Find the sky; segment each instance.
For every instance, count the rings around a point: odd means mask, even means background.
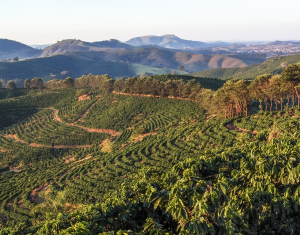
[[[129,40],[130,38],[148,35],[157,35],[174,34],[180,38],[198,41],[263,41],[286,40],[300,40],[300,0],[294,0],[217,0],[150,0],[72,0],[0,0],[0,38],[12,39],[29,45],[54,43],[64,39],[78,39],[89,42],[116,39],[123,41]]]

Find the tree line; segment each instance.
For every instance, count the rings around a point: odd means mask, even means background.
[[[283,71],[281,75],[264,74],[257,77],[251,82],[246,80],[230,79],[220,88],[215,92],[210,89],[205,89],[194,79],[187,81],[180,79],[159,80],[154,77],[143,77],[121,78],[116,80],[107,75],[92,75],[94,74],[84,75],[74,80],[69,77],[64,80],[60,80],[56,79],[46,82],[45,87],[49,89],[70,88],[74,87],[79,88],[90,88],[102,90],[105,93],[128,94],[139,96],[146,95],[157,97],[165,97],[187,99],[197,102],[212,113],[225,118],[230,118],[236,116],[247,116],[249,107],[253,100],[258,100],[260,109],[266,111],[279,110],[283,111],[285,102],[287,110],[291,102],[293,106],[298,105],[298,110],[300,107],[300,63],[287,66]],[[44,89],[43,79],[35,78],[31,80],[26,79],[23,86],[28,89]],[[15,89],[16,87],[13,81],[9,81],[7,85],[8,89]]]
[[[249,107],[253,100],[258,100],[260,109],[266,111],[279,110],[283,111],[285,102],[287,110],[291,103],[293,106],[298,105],[298,110],[300,107],[300,63],[287,66],[283,71],[281,75],[276,75],[266,74],[256,77],[252,82],[245,80],[232,79],[227,81],[224,85],[215,92],[209,89],[205,89],[195,80],[191,80],[186,82],[182,80],[174,80],[160,81],[152,77],[143,78],[143,77],[122,78],[115,80],[107,75],[89,75],[78,78],[74,81],[74,87],[89,87],[119,94],[124,93],[135,95],[149,95],[159,97],[185,98],[197,102],[203,107],[207,109],[213,114],[226,118],[230,118],[236,116],[247,116]],[[53,80],[46,83],[47,88],[57,88],[64,87],[66,81]]]
[[[284,104],[286,101],[286,111],[289,111],[290,102],[292,102],[293,107],[297,104],[300,109],[300,63],[296,64],[292,64],[285,68],[281,75],[274,75],[266,74],[258,76],[251,82],[244,80],[233,79],[228,81],[219,89],[215,92],[207,91],[203,91],[199,96],[199,100],[208,109],[212,110],[212,113],[220,114],[222,117],[229,118],[236,116],[248,116],[248,108],[253,100],[258,100],[260,109],[265,111],[265,112],[274,110],[274,108],[277,112],[280,106],[280,111],[284,111]]]

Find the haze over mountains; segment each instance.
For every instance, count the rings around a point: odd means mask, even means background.
[[[195,72],[212,68],[222,68],[243,67],[249,64],[241,59],[220,55],[205,55],[195,54],[187,52],[164,48],[158,45],[133,46],[116,40],[112,40],[96,42],[86,42],[79,40],[63,40],[49,46],[42,50],[38,50],[17,42],[8,40],[0,39],[1,48],[0,55],[1,60],[6,58],[5,63],[0,63],[0,78],[7,80],[18,78],[19,82],[18,85],[22,84],[22,81],[27,78],[40,77],[46,80],[55,78],[63,79],[67,76],[77,77],[88,73],[105,74],[116,77],[139,75],[145,73],[149,75],[171,73],[172,69],[177,73]],[[20,59],[28,58],[18,62],[10,63],[7,59],[17,57]],[[176,71],[182,64],[185,68],[183,72]]]
[[[155,45],[167,48],[175,49],[200,48],[204,47],[223,46],[229,46],[233,44],[234,43],[220,42],[215,42],[207,43],[198,41],[186,40],[180,38],[172,34],[166,34],[168,35],[158,36],[154,36],[154,35],[138,37],[133,38],[125,42],[125,43],[133,46],[154,45]]]
[[[26,58],[35,57],[40,55],[41,51],[33,48],[24,44],[12,40],[4,39],[0,39],[0,58],[1,60],[5,58],[7,59],[11,58],[11,59],[17,56],[19,59]]]
[[[125,42],[114,39],[103,41],[89,42],[73,39],[63,40],[51,45],[46,46],[43,50],[36,49],[18,42],[6,39],[0,39],[0,60],[7,62],[12,62],[12,60],[8,60],[16,57],[27,60],[11,63],[0,63],[0,78],[6,80],[18,78],[21,84],[24,79],[37,76],[46,80],[56,78],[63,79],[67,76],[75,77],[90,73],[104,74],[108,74],[117,78],[124,76],[138,76],[144,73],[149,75],[158,74],[169,73],[173,70],[177,73],[192,73],[211,69],[242,68],[251,65],[263,63],[266,59],[266,53],[275,50],[289,50],[296,53],[298,46],[300,51],[300,43],[296,42],[274,42],[261,45],[232,45],[232,43],[220,42],[208,43],[182,39],[174,35],[165,35],[161,36],[146,36],[133,38]],[[184,65],[184,72],[176,71],[177,67]],[[225,77],[217,74],[211,72],[212,77]],[[205,76],[211,73],[198,73]]]

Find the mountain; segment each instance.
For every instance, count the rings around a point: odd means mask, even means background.
[[[292,63],[296,63],[300,62],[300,54],[296,54],[298,55],[276,57],[269,59],[263,63],[257,65],[253,65],[241,68],[220,68],[203,71],[196,72],[191,74],[191,75],[199,77],[215,78],[224,79],[231,77],[242,79],[253,79],[258,76],[267,73],[276,74],[280,74],[284,68],[288,65]]]
[[[18,78],[18,87],[23,87],[23,81],[27,78],[31,79],[35,77],[43,78],[44,81],[55,78],[62,79],[70,76],[70,77],[74,78],[91,73],[98,74],[108,74],[113,77],[124,76],[131,76],[135,75],[128,64],[124,63],[112,62],[100,60],[88,60],[80,58],[76,58],[64,55],[56,55],[54,56],[39,58],[29,59],[17,62],[11,63],[0,63],[0,77],[6,81]],[[63,70],[68,72],[66,74],[62,74]]]
[[[70,52],[62,54],[40,58],[34,58],[12,63],[0,63],[0,78],[3,79],[5,83],[10,80],[14,80],[16,79],[18,87],[23,87],[25,78],[31,79],[35,77],[40,77],[45,81],[56,78],[59,79],[64,79],[67,77],[75,78],[92,73],[95,74],[107,74],[110,76],[115,78],[124,77],[138,76],[145,73],[149,75],[166,74],[170,74],[172,70],[171,68],[157,68],[150,66],[132,63],[128,63],[104,60],[99,56],[99,52],[90,51],[88,52],[80,52],[74,53]],[[174,70],[178,75],[181,71]],[[85,56],[79,56],[78,54],[85,54]]]
[[[12,58],[17,57],[20,59],[38,56],[41,52],[42,51],[33,48],[22,43],[16,41],[5,39],[0,39],[0,60],[4,59],[14,59]]]
[[[133,63],[145,65],[160,68],[169,68],[176,69],[182,65],[186,68],[184,70],[188,72],[193,72],[215,68],[223,68],[244,67],[249,65],[239,59],[230,57],[222,55],[212,55],[194,54],[186,52],[180,52],[172,51],[164,49],[152,48],[142,48],[138,49],[121,50],[103,51],[78,51],[70,53],[64,53],[78,58],[93,59],[102,59],[106,61],[113,61],[120,62]]]
[[[148,36],[136,37],[129,40],[124,43],[134,46],[151,45],[156,45],[167,48],[179,49],[186,48],[196,48],[203,47],[207,46],[207,44],[203,42],[189,40],[185,40],[171,34],[172,35],[154,36]]]
[[[45,48],[40,56],[43,57],[55,54],[59,54],[64,52],[79,51],[104,51],[108,49],[125,49],[132,48],[132,46],[123,43],[117,40],[113,39],[106,41],[92,42],[92,43],[79,40],[75,40],[70,39],[66,40],[63,40]]]

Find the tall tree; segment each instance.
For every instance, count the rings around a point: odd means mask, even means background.
[[[11,81],[8,81],[7,86],[7,88],[11,90],[15,90],[17,88],[16,84],[13,80],[9,80]]]
[[[295,96],[297,93],[298,92],[296,88],[295,88],[299,83],[300,85],[300,63],[296,64],[292,64],[286,67],[283,71],[281,75],[283,80],[287,82],[289,85],[290,91],[288,95],[291,99],[292,97],[293,105],[294,107],[295,103]],[[299,103],[299,95],[297,95],[298,97],[298,105]]]
[[[42,89],[44,88],[44,84],[42,79],[40,78],[35,77],[35,78],[31,80],[31,88],[36,89]]]
[[[262,101],[265,101],[265,106],[266,104],[265,110],[267,110],[267,104],[268,98],[267,94],[269,79],[270,81],[271,75],[269,74],[266,74],[256,77],[255,80],[250,84],[249,89],[251,98],[259,100],[260,104],[260,108],[262,111]]]
[[[69,88],[75,87],[74,86],[74,81],[71,77],[67,77],[64,81],[64,87]]]
[[[28,79],[27,78],[24,82],[24,88],[29,89],[30,89],[31,85],[31,81]]]
[[[185,87],[185,84],[182,79],[180,80],[175,80],[175,85],[177,86],[177,90],[180,98],[184,97],[183,96],[183,91]]]
[[[119,95],[120,93],[124,88],[125,84],[125,80],[124,77],[121,77],[121,78],[115,81],[114,83],[114,87],[115,93],[116,91]]]
[[[139,95],[143,93],[143,87],[144,79],[142,78],[137,78],[134,84],[134,93]]]

